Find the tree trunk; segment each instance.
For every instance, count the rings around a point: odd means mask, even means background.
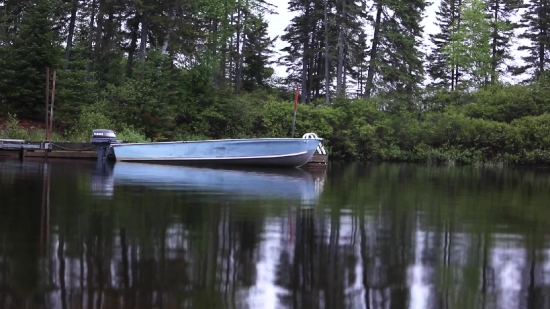
[[[238,94],[241,86],[241,81],[242,77],[241,74],[242,70],[242,66],[241,59],[242,61],[241,43],[241,35],[243,31],[243,25],[244,21],[241,21],[242,12],[242,8],[238,0],[237,30],[236,37],[236,47],[237,57],[236,61],[235,84],[235,93]]]
[[[494,10],[494,19],[492,45],[492,54],[491,73],[492,71],[491,78],[491,84],[494,84],[496,80],[496,74],[498,61],[497,56],[497,45],[498,27],[497,27],[499,8],[499,0],[494,0],[495,5]]]
[[[372,93],[374,76],[375,70],[375,63],[377,56],[378,49],[378,45],[380,40],[380,34],[381,20],[382,12],[383,8],[381,3],[377,3],[377,10],[375,22],[374,27],[373,41],[370,53],[369,65],[367,75],[367,79],[365,88],[365,96],[368,100],[370,98]]]
[[[239,53],[239,63],[237,73],[238,79],[237,77],[236,89],[236,93],[239,94],[242,87],[243,73],[244,61],[244,57],[243,53],[247,38],[246,36],[246,32],[244,30],[244,26],[243,27],[243,29],[241,41],[241,47]],[[243,25],[247,24],[246,23],[248,17],[246,12],[244,12],[243,17]]]
[[[212,51],[212,55],[215,59],[217,56],[217,51],[218,53],[217,47],[218,41],[217,43],[218,29],[218,20],[215,18],[211,20],[211,34],[213,38],[212,47],[211,45]],[[214,84],[219,87],[220,81],[220,77],[218,72],[214,71],[213,80]]]
[[[540,33],[538,41],[538,59],[539,57],[538,66],[539,66],[538,71],[538,76],[536,77],[542,76],[545,70],[545,48],[547,43],[545,39],[539,39],[542,38],[547,38],[548,27],[546,22],[547,18],[547,14],[546,1],[541,1],[542,3],[540,4],[541,8],[540,7],[538,11],[539,29],[539,33]]]
[[[458,0],[457,6],[455,7],[456,17],[456,21],[457,27],[456,25],[455,31],[459,31],[457,30],[460,29],[460,20],[461,22],[460,12],[459,10],[462,3],[462,1],[460,0]],[[454,78],[454,87],[452,88],[453,92],[455,89],[456,91],[458,87],[459,77],[459,66],[457,65],[455,65],[453,74]]]
[[[337,71],[337,75],[336,96],[340,96],[344,87],[343,76],[344,72],[344,27],[345,23],[343,22],[339,24],[338,43],[338,58]],[[342,7],[342,21],[346,21],[346,0],[343,0]]]
[[[233,79],[232,77],[233,73],[233,68],[234,60],[231,53],[229,51],[229,62],[226,75],[227,75],[228,84],[228,88],[231,88]],[[234,37],[232,34],[229,41],[229,48],[233,48],[234,44]],[[230,25],[233,26],[234,24],[234,15],[232,12],[230,20]]]
[[[99,55],[101,51],[101,40],[103,29],[104,18],[103,16],[105,4],[105,0],[99,0],[98,14],[97,19],[97,27],[95,33],[95,45],[94,52],[93,65],[92,69],[95,70]],[[92,22],[93,24],[93,19]]]
[[[303,46],[302,65],[302,76],[301,81],[302,85],[301,90],[301,103],[307,103],[308,89],[307,85],[309,54],[309,32],[305,26],[302,33],[303,37],[303,41],[304,47]],[[305,15],[306,17],[305,22],[307,26],[309,23],[309,16],[310,10],[309,6],[306,6]]]
[[[92,0],[92,3],[90,15],[89,25],[88,46],[88,60],[86,64],[86,73],[88,73],[90,69],[90,62],[92,61],[93,49],[93,31],[95,18],[96,0]]]
[[[138,34],[140,22],[141,17],[139,16],[137,12],[136,13],[136,17],[135,15],[132,25],[131,23],[130,36],[130,46],[128,50],[128,57],[126,65],[126,71],[127,77],[131,77],[132,75],[133,69],[133,65],[134,57],[137,46]]]
[[[72,0],[72,4],[70,20],[68,32],[67,43],[65,55],[65,61],[63,69],[67,71],[71,54],[71,49],[73,44],[73,40],[76,21],[76,16],[78,8],[78,1],[76,0]]]
[[[324,0],[324,36],[325,42],[324,47],[325,73],[325,96],[326,104],[330,104],[330,93],[329,72],[329,59],[328,26],[328,16],[327,18],[328,13],[328,9],[327,0]],[[337,75],[338,79],[341,76]]]
[[[171,27],[169,27],[166,32],[165,38],[161,49],[161,54],[165,55],[167,52],[169,44],[170,39],[170,35],[171,31],[170,32]],[[173,9],[169,24],[172,26],[177,14],[177,8],[175,4]]]
[[[145,10],[142,14],[141,19],[141,28],[140,49],[140,60],[143,61],[145,60],[146,49],[148,37],[148,15],[146,11]]]

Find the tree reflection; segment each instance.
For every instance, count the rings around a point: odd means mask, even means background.
[[[319,203],[257,198],[226,199],[220,194],[155,189],[137,185],[115,185],[109,198],[90,195],[90,169],[79,170],[56,164],[25,163],[24,168],[2,166],[0,233],[0,308],[258,308],[510,308],[545,308],[550,306],[548,288],[550,273],[546,225],[549,175],[541,172],[428,167],[410,165],[344,166],[330,171]]]

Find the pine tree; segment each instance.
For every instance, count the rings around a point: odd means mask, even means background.
[[[323,41],[322,36],[318,29],[322,26],[322,11],[316,10],[316,0],[290,0],[288,8],[289,12],[298,12],[298,15],[292,19],[290,24],[285,28],[285,33],[281,38],[290,45],[282,49],[284,54],[279,61],[287,67],[289,82],[293,84],[299,82],[301,85],[301,99],[302,103],[310,102],[314,99],[313,76],[316,71],[316,60],[318,61],[319,48],[317,48],[318,44]]]
[[[459,22],[460,17],[459,12],[459,8],[462,0],[441,0],[436,16],[436,26],[440,28],[440,32],[435,34],[430,34],[430,38],[431,42],[434,46],[427,57],[427,72],[432,80],[431,85],[444,88],[453,91],[459,79],[459,68],[449,64],[449,54],[444,51],[445,46],[450,43],[451,37],[456,30],[455,27]]]
[[[257,17],[252,15],[249,25],[245,31],[246,41],[243,47],[244,66],[243,71],[243,90],[248,91],[252,91],[256,88],[266,86],[266,81],[273,73],[273,69],[268,66],[273,63],[270,59],[273,53],[274,42],[277,38],[270,38],[268,35],[268,25],[261,14]]]
[[[489,18],[492,31],[490,39],[491,45],[491,69],[493,73],[491,76],[491,83],[495,82],[498,76],[508,70],[508,69],[500,67],[506,62],[504,61],[512,59],[509,48],[511,40],[514,35],[513,30],[517,25],[511,21],[520,6],[521,2],[520,0],[488,0],[488,18]]]
[[[24,9],[18,12],[19,16],[13,20],[21,20],[16,26],[17,30],[12,33],[6,39],[12,43],[8,50],[4,47],[2,53],[2,59],[4,63],[0,87],[3,91],[4,100],[9,104],[30,118],[43,119],[45,94],[45,73],[46,67],[53,69],[61,69],[60,62],[63,51],[60,44],[61,40],[58,32],[54,31],[54,8],[60,4],[55,0],[43,0],[41,1],[27,1]]]
[[[361,48],[359,42],[364,31],[362,27],[367,17],[366,4],[365,0],[325,0],[313,0],[303,1],[293,0],[289,2],[289,10],[299,13],[286,29],[286,33],[281,38],[287,42],[291,45],[283,49],[285,55],[281,58],[281,62],[288,67],[290,83],[300,82],[302,86],[302,102],[309,102],[326,95],[335,92],[339,95],[346,94],[347,76],[356,76],[356,54],[364,52],[356,49]],[[332,89],[335,81],[337,89]]]
[[[366,73],[368,69],[368,51],[367,37],[366,33],[362,32],[357,35],[357,41],[350,49],[349,69],[350,77],[356,84],[357,96],[362,96],[364,92],[365,83],[366,79]]]
[[[406,4],[399,3],[394,9],[395,14],[395,18],[401,22],[392,25],[394,27],[388,36],[388,41],[391,45],[397,51],[393,57],[392,63],[394,68],[398,68],[399,77],[395,81],[394,88],[400,95],[404,95],[407,99],[419,94],[420,86],[424,78],[424,69],[422,60],[424,56],[421,50],[423,30],[420,24],[422,20],[422,15],[428,3],[423,0],[406,1]]]
[[[517,75],[527,74],[525,81],[535,80],[542,76],[548,68],[549,62],[548,52],[550,49],[550,0],[531,0],[520,22],[520,26],[525,29],[523,33],[519,35],[519,39],[527,39],[529,43],[518,48],[521,51],[527,51],[529,55],[522,57],[524,65],[515,67],[513,73]]]
[[[472,87],[477,87],[488,84],[492,78],[496,73],[491,69],[492,59],[490,39],[492,32],[491,25],[486,16],[487,5],[481,0],[465,0],[460,7],[460,13],[461,17],[459,30],[452,34],[450,43],[443,50],[450,55],[449,67],[460,67],[467,76],[459,84],[463,90]]]
[[[354,78],[357,81],[359,67],[357,66],[356,55],[360,54],[365,58],[366,42],[365,38],[366,36],[363,26],[368,16],[367,3],[365,0],[339,0],[337,6],[337,14],[335,18],[336,26],[338,27],[337,48],[335,52],[336,66],[336,95],[345,95],[348,82],[352,82]],[[347,77],[350,76],[352,80]]]
[[[393,92],[407,103],[399,99],[397,105],[404,103],[408,105],[407,109],[414,108],[411,104],[420,87],[423,77],[424,71],[422,59],[423,55],[420,49],[423,29],[420,25],[421,17],[427,4],[424,0],[398,2],[386,0],[376,0],[373,21],[374,29],[372,43],[370,47],[369,62],[365,88],[365,97],[370,98],[374,93],[376,88],[378,94]],[[397,109],[402,109],[402,106],[396,106]]]

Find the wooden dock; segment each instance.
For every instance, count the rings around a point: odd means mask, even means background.
[[[328,166],[328,154],[323,154],[315,153],[311,160],[303,166],[303,168],[310,169],[326,169]]]
[[[325,149],[323,144],[321,143],[317,148],[313,156],[302,168],[307,169],[326,169],[328,166],[328,155]],[[314,133],[305,133],[302,138],[306,139],[309,138],[318,138],[318,136]]]
[[[10,139],[0,139],[0,157],[19,157],[22,161],[25,157],[40,158],[53,158],[76,159],[86,159],[93,160],[97,159],[96,147],[92,143],[69,142],[51,142],[47,141],[39,142],[30,142],[22,140]]]

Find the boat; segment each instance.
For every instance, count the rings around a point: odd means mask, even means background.
[[[109,145],[116,161],[153,162],[161,162],[166,163],[170,162],[185,163],[245,165],[277,166],[288,167],[299,167],[309,162],[324,140],[313,133],[306,133],[303,138],[266,138],[244,139],[221,139],[215,140],[181,141],[137,143],[116,143]]]

